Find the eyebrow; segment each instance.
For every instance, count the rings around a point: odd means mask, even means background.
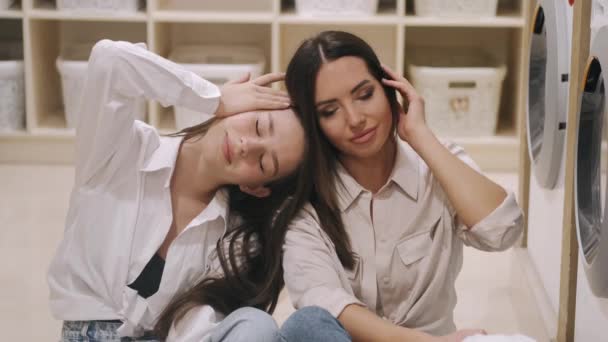
[[[278,159],[277,155],[275,151],[272,151],[272,156],[274,167],[273,177],[275,177],[279,172],[279,166]],[[269,127],[269,131],[270,135],[274,135],[274,123],[273,118],[270,112],[268,112]]]
[[[350,94],[353,94],[366,84],[370,83],[370,80],[366,79],[357,84],[350,92]],[[336,101],[336,99],[330,99],[322,101],[316,103],[316,106],[318,106]]]

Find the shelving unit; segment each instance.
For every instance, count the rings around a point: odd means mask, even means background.
[[[261,47],[266,55],[266,72],[284,71],[293,53],[301,41],[317,32],[329,29],[347,30],[361,36],[371,44],[384,62],[401,74],[405,74],[408,51],[424,45],[442,46],[451,45],[485,49],[506,61],[509,73],[503,85],[498,132],[496,136],[469,138],[455,138],[485,170],[516,170],[518,158],[517,118],[520,114],[522,68],[523,62],[521,52],[526,41],[524,29],[526,11],[525,0],[501,0],[496,18],[466,18],[458,19],[415,16],[414,0],[380,0],[378,14],[368,17],[304,17],[296,14],[294,0],[220,0],[198,1],[176,0],[148,0],[143,8],[136,13],[124,15],[80,13],[65,13],[57,10],[53,0],[22,0],[8,10],[0,11],[0,41],[11,34],[23,40],[26,78],[26,130],[22,132],[0,133],[0,161],[63,163],[72,161],[74,131],[67,128],[62,103],[61,79],[54,63],[63,46],[75,43],[90,43],[103,38],[145,42],[151,50],[167,58],[175,45],[197,43],[212,43],[217,44],[244,43]],[[171,132],[175,127],[172,107],[165,109],[154,103],[148,103],[148,122],[163,132]],[[3,23],[21,21],[19,25],[3,25]]]

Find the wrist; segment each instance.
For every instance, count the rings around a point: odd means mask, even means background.
[[[400,329],[400,333],[395,340],[404,341],[429,342],[438,342],[436,337],[418,330],[403,327],[399,327]]]
[[[405,132],[405,140],[417,151],[423,146],[428,145],[429,142],[436,139],[435,135],[429,127],[425,124]]]

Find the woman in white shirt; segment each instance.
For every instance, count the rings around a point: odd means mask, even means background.
[[[91,53],[76,133],[75,178],[64,236],[49,268],[50,305],[54,317],[64,321],[63,341],[82,341],[155,340],[160,337],[178,341],[268,341],[276,335],[276,326],[265,310],[275,306],[282,283],[280,257],[284,231],[297,203],[282,200],[306,187],[290,180],[301,175],[306,146],[301,122],[289,108],[287,94],[264,86],[282,79],[283,75],[269,74],[248,82],[242,81],[219,88],[177,65],[146,50],[144,45],[105,40],[96,44]],[[155,128],[134,119],[135,107],[142,97],[169,106],[181,106],[204,113],[222,116],[170,136],[160,136]],[[185,317],[196,310],[197,331],[191,331]],[[151,333],[157,323],[161,337]],[[176,301],[166,310],[174,296]]]
[[[456,301],[455,280],[461,268],[463,244],[490,251],[507,249],[516,241],[522,230],[522,214],[513,195],[482,175],[474,163],[459,146],[439,141],[424,121],[424,101],[407,80],[383,66],[370,46],[360,38],[346,32],[326,31],[303,42],[290,62],[286,74],[286,84],[296,110],[303,117],[313,163],[314,191],[306,212],[290,226],[284,248],[284,263],[286,287],[296,308],[318,306],[340,322],[347,333],[337,340],[374,341],[460,341],[466,336],[484,332],[479,330],[457,330],[452,317]],[[395,89],[405,98],[403,107],[397,102]]]

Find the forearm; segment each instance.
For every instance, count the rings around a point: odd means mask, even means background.
[[[434,337],[425,333],[395,325],[388,321],[382,319],[362,306],[354,304],[347,306],[337,318],[350,335],[355,342],[364,341],[376,341],[381,342],[385,341],[390,342],[396,341],[403,342],[413,341],[430,342],[434,340]]]
[[[143,47],[128,42],[104,40],[96,44],[92,52],[90,68],[100,69],[98,73],[93,72],[88,75],[93,78],[97,75],[109,74],[112,76],[103,78],[111,83],[109,95],[115,93],[125,97],[138,97],[142,96],[150,100],[158,101],[164,106],[176,105],[211,114],[215,111],[219,102],[220,91],[216,86],[192,73],[180,66],[147,50]]]
[[[436,137],[431,130],[426,127],[417,131],[410,141],[411,145],[426,163],[444,190],[460,219],[468,227],[472,227],[491,213],[503,202],[507,195],[504,189],[472,168],[448,150]]]

